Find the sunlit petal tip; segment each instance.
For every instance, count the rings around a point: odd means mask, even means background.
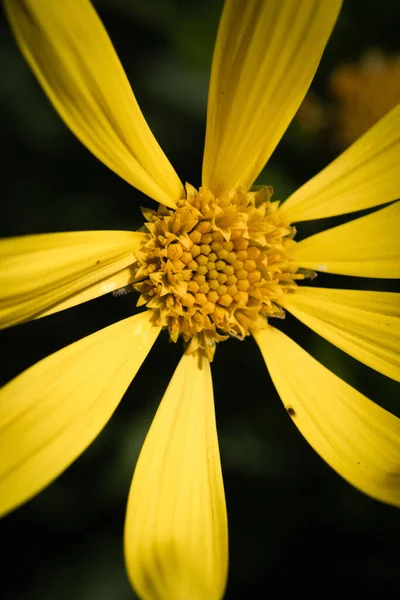
[[[295,292],[284,296],[281,304],[296,317],[320,335],[365,364],[396,381],[400,381],[400,294],[384,292],[315,288],[298,285]]]
[[[131,277],[130,267],[135,261],[135,253],[145,238],[145,233],[122,231],[86,231],[66,233],[33,235],[0,240],[0,329],[31,319],[73,306],[114,290],[118,285],[127,285]]]
[[[330,217],[366,209],[398,199],[400,195],[400,103],[334,161],[300,188],[281,205],[280,212],[293,222]]]
[[[177,175],[153,135],[139,107],[114,48],[98,16],[89,0],[65,0],[58,2],[51,0],[4,0],[6,12],[21,50],[44,90],[61,117],[83,144],[99,159],[122,178],[158,202],[174,208],[178,199],[182,197],[183,187]]]
[[[321,232],[304,239],[294,246],[292,256],[294,261],[304,268],[322,272],[363,277],[400,279],[400,246],[399,242],[400,220],[400,202],[395,202],[384,208],[367,215],[330,229]]]
[[[249,189],[269,158],[300,105],[312,80],[342,4],[341,0],[267,0],[228,0],[225,4],[221,19],[214,53],[208,101],[207,124],[202,181],[216,195],[227,195],[234,187]]]
[[[373,498],[392,505],[400,507],[400,419],[385,410],[357,391],[318,362],[287,336],[273,327],[268,327],[255,335],[270,374],[288,414],[309,443],[327,463],[352,485]]]
[[[180,361],[162,401],[144,443],[135,471],[129,496],[125,528],[125,557],[128,573],[133,586],[142,600],[206,600],[220,600],[225,590],[228,558],[227,518],[216,428],[210,366],[208,360],[186,353]]]
[[[44,359],[14,379],[0,390],[0,514],[5,514],[31,498],[59,476],[90,444],[106,424],[151,348],[161,329],[153,325],[152,312],[146,311],[92,334]]]

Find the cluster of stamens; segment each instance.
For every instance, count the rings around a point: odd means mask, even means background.
[[[171,339],[175,342],[181,334],[190,352],[200,349],[212,360],[216,343],[232,336],[242,339],[247,335],[266,326],[268,316],[283,317],[283,311],[279,304],[283,294],[296,285],[295,280],[303,277],[290,259],[288,251],[293,243],[294,229],[279,216],[278,202],[271,202],[271,188],[263,188],[256,192],[236,192],[223,199],[216,198],[207,188],[196,189],[187,184],[187,198],[179,202],[176,211],[160,206],[158,211],[143,210],[149,237],[136,255],[138,261],[135,268],[136,288],[141,294],[138,303],[155,311],[157,324],[168,328]]]

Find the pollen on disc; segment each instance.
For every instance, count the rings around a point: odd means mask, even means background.
[[[138,303],[154,310],[157,324],[168,329],[171,340],[175,342],[181,335],[186,345],[186,352],[201,351],[212,361],[217,343],[225,340],[230,336],[242,339],[266,326],[270,317],[284,315],[279,300],[296,286],[296,280],[304,277],[290,258],[290,249],[294,243],[294,228],[276,211],[278,203],[271,200],[271,188],[266,187],[254,192],[233,191],[228,199],[221,200],[206,188],[196,189],[186,184],[186,198],[177,202],[177,209],[173,210],[160,205],[157,211],[145,211],[148,234],[137,255],[134,274],[137,280],[135,287],[141,294]]]

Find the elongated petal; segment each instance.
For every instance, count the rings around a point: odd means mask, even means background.
[[[72,295],[66,300],[62,301],[43,312],[38,315],[37,318],[43,317],[72,307],[112,292],[120,290],[122,295],[124,292],[123,288],[135,281],[132,273],[132,269],[128,267],[112,275],[105,278],[99,282],[92,285],[79,292]]]
[[[214,53],[208,103],[207,127],[203,168],[203,185],[209,187],[214,194],[222,196],[237,186],[249,189],[269,158],[296,112],[308,89],[340,9],[341,0],[267,0],[227,0],[223,11]]]
[[[400,198],[400,105],[398,105],[363,136],[328,166],[299,189],[282,205],[280,212],[289,218],[293,222],[329,217],[369,208]]]
[[[227,519],[215,419],[211,373],[208,361],[190,354],[183,356],[164,396],[143,446],[136,468],[129,496],[125,528],[125,555],[129,577],[136,591],[143,600],[169,600],[173,599],[218,600],[222,598],[226,582],[228,557],[227,540]]]
[[[41,361],[0,389],[0,514],[6,513],[32,497],[54,480],[86,449],[108,421],[153,344],[160,329],[151,324],[151,310],[124,320],[84,338]]]
[[[89,231],[53,234],[46,234],[5,239],[0,241],[0,327],[3,328],[40,315],[52,307],[89,287],[129,267],[135,260],[134,252],[145,238],[144,233],[119,231]],[[90,299],[84,294],[76,303]]]
[[[316,332],[352,356],[387,376],[400,382],[400,294],[383,292],[315,288],[299,286],[294,293],[285,295],[281,304],[300,320]]]
[[[302,267],[318,271],[347,275],[377,278],[400,278],[400,245],[399,241],[400,221],[400,202],[396,202],[369,215],[357,219],[306,238],[294,246],[293,253],[293,258]]]
[[[67,125],[86,147],[99,159],[122,178],[152,198],[168,206],[175,207],[175,201],[182,196],[183,189],[178,177],[155,139],[142,114],[109,37],[89,0],[65,0],[58,2],[51,0],[5,0],[6,11],[22,52],[53,105]]]
[[[333,469],[358,489],[378,500],[400,507],[400,419],[380,407],[357,391],[324,367],[287,336],[270,326],[255,336],[271,376],[286,409],[296,425],[309,443]]]

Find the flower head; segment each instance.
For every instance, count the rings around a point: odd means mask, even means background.
[[[75,134],[105,164],[160,205],[143,211],[146,224],[140,232],[78,232],[2,240],[0,247],[2,261],[0,311],[3,327],[47,315],[130,284],[140,293],[138,303],[146,310],[74,343],[27,370],[0,391],[0,442],[4,458],[0,464],[0,507],[3,514],[32,497],[58,476],[91,442],[106,423],[163,328],[174,342],[183,339],[184,353],[158,409],[138,460],[129,496],[125,530],[125,558],[132,585],[142,599],[222,599],[226,583],[228,559],[227,519],[216,428],[210,364],[218,344],[229,336],[241,339],[253,335],[288,413],[308,441],[337,472],[365,493],[392,505],[399,505],[400,421],[327,370],[272,324],[287,310],[344,351],[393,379],[400,380],[399,340],[400,334],[399,303],[397,294],[327,289],[300,285],[316,271],[359,276],[400,277],[398,237],[400,202],[296,243],[293,222],[355,212],[390,202],[399,197],[400,111],[398,107],[327,168],[280,205],[268,186],[254,189],[253,184],[301,103],[313,76],[340,9],[338,0],[226,0],[214,53],[209,96],[202,185],[184,187],[153,136],[139,108],[105,30],[88,0],[67,0],[57,5],[50,0],[5,0],[6,11],[22,51],[56,109]]]
[[[161,206],[158,211],[144,211],[150,233],[136,254],[138,262],[133,275],[140,282],[133,285],[141,294],[138,304],[154,310],[157,324],[168,329],[171,340],[175,342],[181,334],[187,344],[186,353],[202,351],[211,362],[217,343],[233,336],[241,339],[267,326],[267,316],[283,316],[279,303],[285,292],[294,286],[294,279],[305,278],[300,274],[296,274],[297,268],[288,254],[294,231],[278,211],[278,202],[271,203],[269,190],[264,188],[256,192],[235,191],[224,199],[216,198],[208,188],[200,188],[199,192],[187,184],[187,196],[174,211]]]
[[[400,56],[388,55],[375,49],[365,51],[358,62],[344,64],[336,68],[330,76],[329,85],[332,94],[336,102],[336,135],[338,143],[343,147],[350,145],[400,102]]]

